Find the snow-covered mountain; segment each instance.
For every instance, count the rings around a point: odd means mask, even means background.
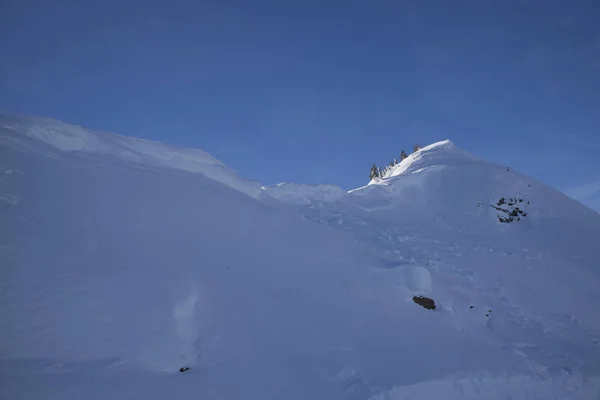
[[[445,141],[421,149],[366,186],[346,193],[334,185],[283,184],[266,187],[238,176],[207,153],[75,127],[46,118],[0,115],[0,397],[8,399],[204,398],[233,399],[600,399],[600,317],[595,307],[600,301],[600,216],[561,193],[513,170],[482,160]],[[415,295],[435,299],[436,310],[423,309],[412,300]]]

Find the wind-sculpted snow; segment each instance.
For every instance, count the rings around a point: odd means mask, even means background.
[[[49,118],[31,117],[0,113],[0,130],[12,135],[14,140],[19,140],[23,136],[42,141],[61,151],[68,152],[81,152],[149,166],[157,166],[183,170],[199,173],[249,195],[253,197],[260,197],[261,187],[258,183],[244,178],[238,177],[235,173],[209,154],[199,149],[191,149],[169,146],[161,143],[82,128]]]

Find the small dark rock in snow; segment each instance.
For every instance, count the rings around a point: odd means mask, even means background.
[[[475,307],[471,305],[470,304],[469,308],[472,309]]]
[[[179,372],[183,373],[184,372],[188,371],[190,368],[188,367],[184,367],[180,368]]]
[[[428,309],[432,310],[436,308],[434,300],[430,298],[423,296],[413,296],[413,301],[418,304],[427,309]]]

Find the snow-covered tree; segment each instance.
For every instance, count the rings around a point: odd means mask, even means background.
[[[369,178],[370,176],[370,180],[372,180],[377,177],[377,168],[379,168],[375,165],[377,164],[373,164],[371,168]]]

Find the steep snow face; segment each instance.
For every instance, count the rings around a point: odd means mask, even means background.
[[[391,176],[346,194],[335,186],[286,184],[265,188],[253,196],[205,173],[204,166],[224,166],[204,153],[190,151],[199,172],[173,166],[163,145],[142,152],[135,139],[59,128],[38,121],[33,133],[12,121],[0,129],[0,336],[0,397],[8,399],[203,398],[244,399],[430,399],[434,398],[597,399],[600,392],[600,320],[595,306],[600,302],[600,216],[558,192],[526,176],[472,156],[446,141],[427,147],[405,159]],[[500,223],[495,208],[514,203],[528,213],[519,221]],[[429,296],[435,300],[436,310],[426,310],[413,302],[413,296]],[[177,371],[184,366],[192,369],[182,375]]]
[[[316,185],[288,183],[281,183],[276,185],[263,187],[263,191],[265,195],[286,204],[298,204],[303,205],[310,204],[314,202],[319,202],[332,203],[342,198],[346,194],[339,186],[326,184]]]
[[[261,187],[258,183],[238,176],[231,170],[209,154],[201,150],[175,147],[152,141],[117,135],[111,133],[95,131],[72,125],[49,118],[24,116],[0,113],[0,129],[10,131],[17,135],[24,136],[42,141],[61,151],[68,152],[79,152],[106,156],[124,161],[136,163],[148,166],[159,166],[199,173],[249,195],[253,197],[260,197]]]

